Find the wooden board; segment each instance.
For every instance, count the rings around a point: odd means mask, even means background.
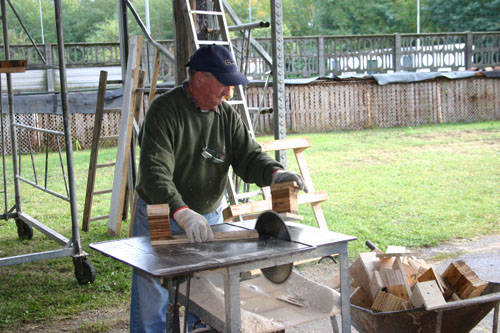
[[[406,301],[405,300],[383,291],[380,291],[374,301],[371,307],[372,310],[381,312],[392,311],[396,311],[403,310],[403,305]]]
[[[446,304],[446,302],[435,280],[430,280],[432,281],[418,282],[414,288],[412,294],[410,298],[410,303],[415,307],[419,307],[423,306],[427,309],[430,307]]]
[[[128,174],[129,163],[131,152],[131,143],[134,119],[135,101],[134,94],[137,90],[139,74],[139,70],[142,48],[142,36],[132,36],[129,42],[129,54],[123,91],[123,102],[122,106],[118,141],[114,176],[113,181],[111,203],[108,225],[108,235],[113,236],[119,236],[121,229],[121,217],[123,210]]]
[[[0,63],[0,73],[16,73],[25,72],[26,70],[27,64],[27,60],[1,60]]]
[[[258,232],[255,230],[242,230],[240,231],[214,232],[214,237],[213,241],[223,241],[246,240],[254,240],[259,238]],[[181,244],[190,243],[190,242],[185,235],[176,235],[171,237],[167,239],[155,240],[151,240],[151,245],[162,245]]]
[[[379,261],[377,258],[375,253],[371,252],[364,252],[360,253],[358,257],[350,267],[350,273],[353,280],[364,290],[366,294],[370,295],[370,287],[369,289],[370,281],[374,271],[379,269]]]

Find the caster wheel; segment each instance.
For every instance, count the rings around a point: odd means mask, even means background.
[[[32,239],[33,235],[33,231],[32,227],[20,219],[15,220],[17,228],[18,236],[20,240],[27,240]]]
[[[74,256],[73,260],[75,269],[75,276],[79,284],[85,284],[94,282],[96,274],[96,273],[95,269],[87,258],[75,258]]]

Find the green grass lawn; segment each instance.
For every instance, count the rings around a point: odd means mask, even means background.
[[[409,247],[432,246],[453,238],[466,238],[500,232],[500,121],[479,123],[390,129],[380,129],[296,135],[311,138],[312,147],[306,150],[305,154],[316,189],[328,191],[329,200],[322,205],[330,230],[356,236],[358,240],[350,244],[349,251],[352,258],[365,249],[364,242],[369,239],[383,249],[388,245],[403,245]],[[107,220],[91,222],[90,232],[81,232],[82,243],[98,273],[94,284],[79,286],[74,278],[72,259],[65,258],[12,266],[0,267],[0,331],[13,330],[22,322],[50,321],[55,318],[70,317],[81,311],[116,306],[127,301],[129,297],[131,269],[88,248],[88,243],[110,239],[106,234]],[[71,222],[68,203],[37,190],[28,185],[21,184],[22,210],[67,237],[71,237]],[[35,230],[33,240],[19,241],[14,221],[0,220],[0,257],[10,256],[59,248],[57,244]],[[79,220],[81,224],[90,151],[77,151],[74,155]],[[48,188],[62,192],[66,190],[60,173],[59,155],[49,154]],[[113,175],[111,171],[99,170],[96,189],[111,188]],[[108,214],[110,194],[94,202],[93,216]],[[44,184],[44,154],[35,155],[38,182]],[[33,179],[30,155],[24,155],[21,164],[22,176]],[[116,151],[112,148],[100,149],[100,162],[114,160]],[[316,225],[310,207],[302,206],[299,211],[305,218],[305,223]],[[13,204],[12,176],[8,175],[9,209]],[[293,154],[289,153],[287,158],[290,169],[297,169]],[[128,235],[128,222],[123,222],[121,237]],[[9,155],[6,163],[9,168],[12,163]],[[260,137],[263,142],[271,137]]]

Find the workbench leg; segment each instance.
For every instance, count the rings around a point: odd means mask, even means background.
[[[334,315],[330,317],[331,324],[332,328],[332,332],[335,333],[339,333],[339,329],[338,324],[336,317],[336,315]]]
[[[497,333],[498,331],[499,313],[499,308],[500,302],[498,302],[495,304],[494,311],[493,320],[493,324],[492,333]]]
[[[342,328],[342,333],[350,333],[351,331],[350,301],[350,290],[349,271],[349,267],[347,247],[347,242],[339,254],[340,264],[340,282],[341,304]]]
[[[175,333],[180,332],[180,328],[178,318],[176,323],[174,319],[175,317],[175,313],[177,305],[175,303],[175,299],[176,287],[174,281],[171,279],[164,279],[162,284],[164,288],[168,289],[169,295],[169,302],[167,306],[166,321],[166,333]]]
[[[241,323],[240,300],[240,276],[239,272],[235,271],[228,267],[224,276],[224,285],[225,307],[225,325],[224,332],[229,333],[240,332]]]

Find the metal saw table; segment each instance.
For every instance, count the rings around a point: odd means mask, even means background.
[[[169,309],[172,309],[174,285],[173,281],[177,278],[197,272],[221,268],[225,269],[224,284],[225,324],[224,332],[239,332],[241,323],[240,304],[240,273],[256,269],[264,268],[303,260],[339,254],[340,264],[342,332],[350,332],[351,322],[350,312],[349,285],[348,242],[357,238],[333,232],[328,232],[311,227],[291,222],[286,222],[291,238],[290,242],[279,240],[245,240],[218,242],[162,245],[151,246],[150,242],[148,237],[135,237],[94,243],[90,244],[91,248],[126,264],[145,273],[164,280],[163,285],[168,288],[171,296]],[[242,228],[253,229],[256,221],[252,220],[236,223],[226,223],[212,227],[213,231],[236,231]],[[170,310],[166,319],[172,319],[172,315]],[[172,327],[168,325],[167,330]]]

